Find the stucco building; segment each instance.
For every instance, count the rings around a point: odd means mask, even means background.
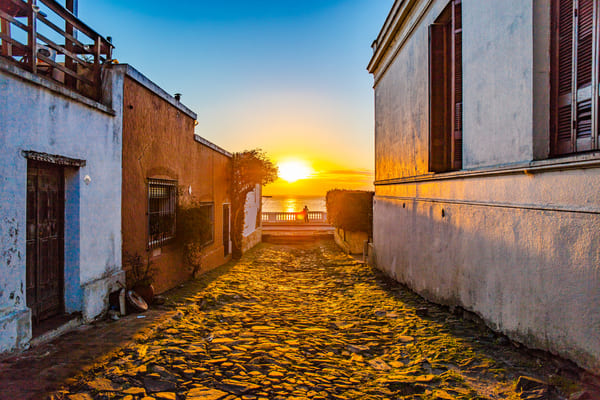
[[[186,266],[182,244],[177,232],[177,210],[194,204],[202,209],[210,226],[210,231],[206,239],[201,269],[205,271],[225,263],[231,257],[230,228],[230,194],[231,154],[194,133],[196,114],[129,65],[114,65],[113,71],[123,83],[123,170],[122,203],[123,254],[140,255],[145,262],[151,261],[155,270],[153,287],[159,293],[173,287],[190,278],[190,268]]]
[[[124,281],[121,265],[121,135],[119,81],[110,73],[111,44],[72,14],[77,12],[72,0],[68,11],[54,2],[39,3],[39,12],[55,16],[38,20],[38,12],[25,2],[0,2],[2,39],[0,47],[0,351],[23,347],[35,335],[72,318],[90,320],[101,314],[108,304],[108,293],[118,287],[117,281]],[[56,44],[31,27],[48,30],[48,19],[65,30],[62,44]],[[20,42],[23,25],[30,30],[27,41]],[[78,32],[77,39],[70,35],[75,28]]]
[[[374,75],[375,107],[376,193],[374,203],[374,247],[377,266],[427,298],[440,303],[461,306],[478,314],[492,327],[525,344],[563,356],[596,373],[600,372],[600,188],[599,93],[599,2],[590,0],[505,0],[396,0],[373,46],[373,56],[367,68]]]
[[[244,223],[244,228],[242,236],[242,252],[245,252],[262,241],[262,187],[257,184],[254,190],[246,196]]]

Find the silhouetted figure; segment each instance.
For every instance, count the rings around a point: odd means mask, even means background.
[[[307,206],[308,205],[305,205],[302,212],[303,214],[305,224],[309,222],[309,219],[308,214],[309,210]]]

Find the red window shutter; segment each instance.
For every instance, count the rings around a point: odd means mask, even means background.
[[[453,67],[454,71],[452,84],[453,94],[453,116],[452,139],[452,169],[457,170],[462,168],[462,134],[463,118],[462,105],[463,101],[462,90],[462,30],[461,3],[458,1],[454,3],[453,17]]]
[[[554,49],[553,96],[553,124],[552,153],[556,155],[574,152],[572,117],[573,67],[574,0],[555,0],[553,4],[556,31],[553,45]]]
[[[448,159],[449,151],[449,137],[448,133],[450,129],[449,124],[448,96],[447,63],[448,58],[447,55],[448,48],[446,38],[446,24],[436,23],[429,26],[429,97],[430,101],[429,110],[429,170],[433,172],[442,172],[447,171],[450,164]]]
[[[593,47],[593,28],[594,0],[578,0],[577,19],[577,43],[576,74],[577,90],[575,94],[577,100],[576,109],[575,150],[578,151],[592,150],[592,93]]]

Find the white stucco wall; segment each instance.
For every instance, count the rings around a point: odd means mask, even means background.
[[[463,0],[463,139],[464,171],[435,175],[428,172],[428,27],[437,17],[448,1],[409,1],[413,5],[396,34],[386,54],[374,68],[375,88],[376,191],[374,210],[374,245],[377,266],[424,296],[440,303],[459,305],[477,313],[491,326],[528,345],[557,353],[596,373],[600,372],[600,204],[596,190],[600,182],[600,154],[588,154],[554,160],[544,160],[548,156],[549,85],[548,74],[549,6],[538,0],[521,1]]]
[[[256,185],[255,189],[247,195],[246,199],[243,238],[242,251],[244,252],[253,247],[262,240],[262,224],[257,225],[257,219],[261,211],[262,193],[262,188],[260,185]]]
[[[262,193],[260,185],[256,185],[256,188],[246,196],[245,213],[244,228],[243,235],[246,237],[252,234],[257,228],[257,215],[260,211],[262,198]]]
[[[65,307],[67,312],[81,311],[86,318],[93,318],[104,310],[108,287],[98,283],[119,280],[121,273],[121,146],[122,142],[120,116],[122,90],[113,90],[112,106],[117,109],[114,115],[47,88],[40,79],[1,64],[0,71],[0,167],[0,318],[16,312],[27,312],[25,286],[26,270],[25,266],[27,161],[20,152],[32,151],[85,160],[87,164],[82,168],[65,167]],[[6,335],[2,329],[11,329],[0,324],[0,351],[16,347],[18,341]],[[108,87],[122,87],[122,83],[110,80]],[[87,174],[92,178],[88,185],[83,180]],[[6,72],[6,68],[18,72],[19,76]]]

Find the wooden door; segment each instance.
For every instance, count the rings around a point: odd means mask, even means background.
[[[27,175],[27,273],[27,305],[32,309],[32,320],[34,325],[47,318],[63,313],[64,309],[63,293],[64,281],[64,188],[63,169],[52,164],[29,161]]]
[[[223,222],[222,220],[223,227],[223,236],[224,256],[229,255],[230,251],[230,208],[229,204],[223,204]]]

